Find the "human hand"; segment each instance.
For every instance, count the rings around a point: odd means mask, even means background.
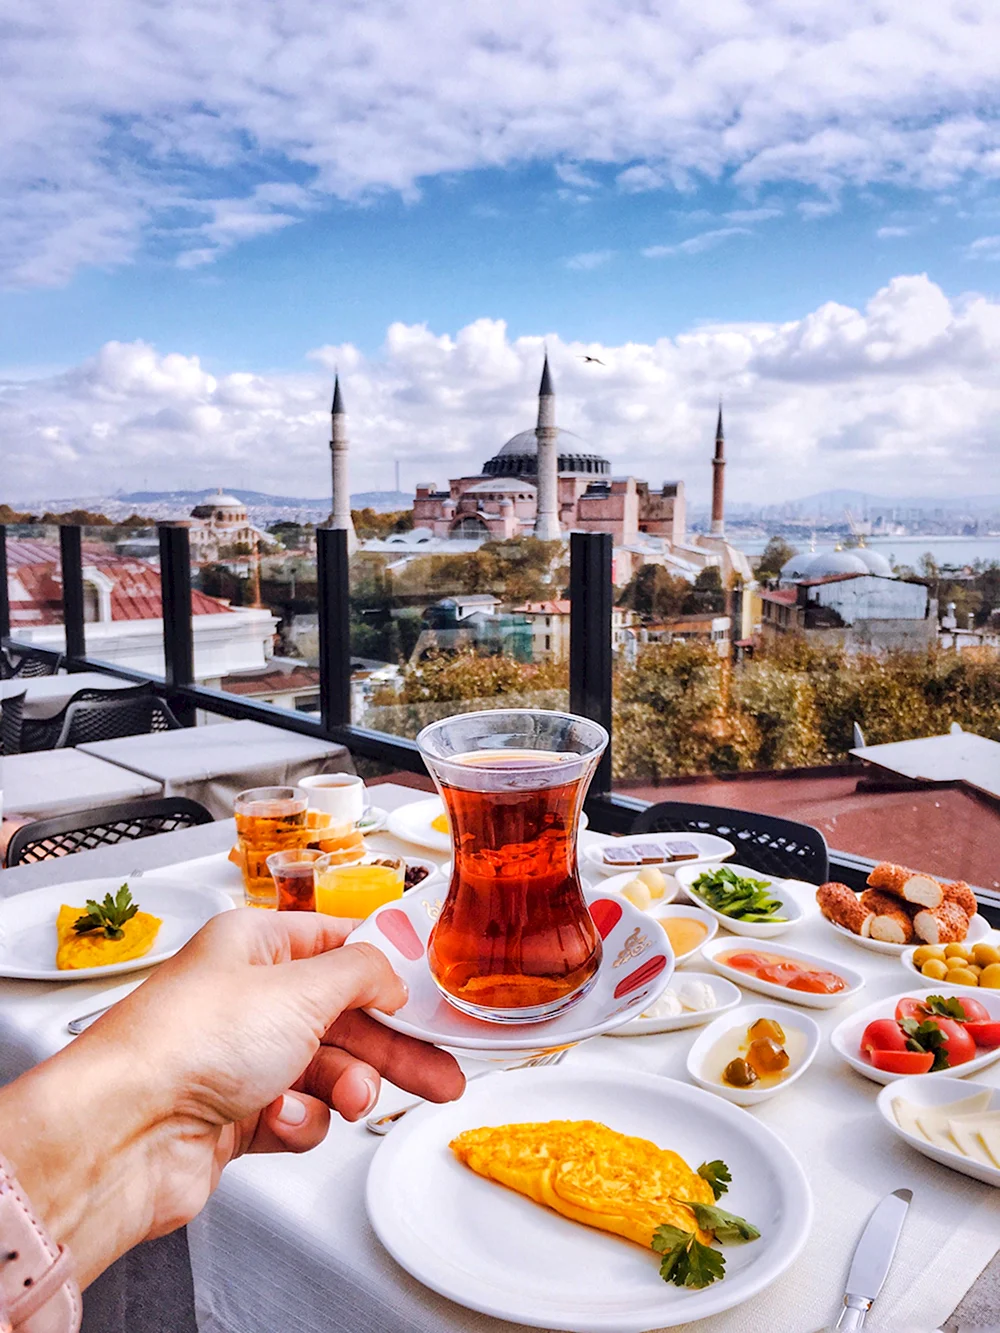
[[[59,1098],[63,1138],[90,1145],[101,1160],[89,1163],[90,1174],[110,1170],[116,1180],[115,1252],[183,1225],[200,1211],[228,1161],[245,1151],[307,1150],[323,1140],[332,1109],[355,1121],[374,1105],[382,1076],[431,1101],[448,1101],[462,1094],[464,1079],[452,1056],[378,1024],[359,1010],[370,1006],[390,1013],[405,1002],[406,990],[382,953],[367,944],[343,945],[351,923],[309,913],[275,913],[246,909],[217,916],[178,954],[59,1055],[28,1076],[45,1075],[33,1103],[44,1105],[47,1095]],[[70,1229],[78,1263],[93,1276],[109,1261],[89,1219],[82,1216]],[[68,1166],[49,1160],[58,1189]],[[27,1192],[48,1187],[44,1178],[35,1187],[21,1176]],[[85,1254],[92,1241],[99,1254]]]

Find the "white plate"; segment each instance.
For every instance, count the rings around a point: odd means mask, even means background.
[[[886,955],[902,956],[908,949],[918,946],[898,944],[862,937],[832,922],[827,917],[822,917],[824,924],[843,938],[862,948]],[[971,944],[982,941],[991,934],[991,926],[981,914],[976,913],[970,920],[966,939],[960,942],[964,944]]]
[[[586,848],[584,856],[588,870],[607,876],[617,876],[623,871],[621,866],[607,864],[603,859],[605,849],[618,843],[639,844],[666,840],[692,842],[700,851],[699,859],[666,861],[651,863],[661,870],[669,870],[672,874],[680,867],[701,866],[721,862],[734,854],[735,849],[732,843],[716,835],[709,834],[680,832],[682,833],[652,833],[632,835]],[[626,867],[633,876],[640,866]]]
[[[715,917],[723,927],[734,934],[761,939],[768,939],[784,933],[803,919],[805,912],[793,887],[802,881],[775,879],[739,864],[730,862],[727,867],[740,876],[756,879],[767,886],[771,896],[782,903],[785,920],[778,922],[743,922],[718,911],[707,903],[691,886],[707,868],[688,865],[677,869],[675,875],[685,896],[693,903]]]
[[[582,1333],[633,1333],[690,1323],[746,1303],[776,1280],[796,1259],[807,1239],[812,1217],[811,1193],[802,1168],[777,1136],[749,1115],[695,1088],[654,1075],[619,1070],[575,1072],[565,1067],[512,1072],[471,1084],[459,1102],[414,1110],[383,1141],[370,1166],[365,1197],[370,1221],[381,1242],[400,1265],[427,1287],[470,1309],[528,1326]],[[573,1222],[475,1173],[457,1161],[447,1145],[461,1131],[483,1125],[563,1119],[594,1119],[622,1132],[650,1139],[681,1154],[692,1167],[721,1157],[729,1165],[734,1181],[721,1204],[752,1221],[762,1231],[759,1241],[724,1247],[728,1276],[702,1290],[679,1289],[661,1281],[655,1255],[628,1241]]]
[[[860,973],[839,963],[786,946],[764,944],[758,952],[767,953],[773,949],[775,954],[824,970],[836,973],[845,981],[847,987],[842,991],[827,995],[794,990],[756,977],[751,974],[729,966],[720,960],[720,955],[740,949],[740,945],[730,938],[715,940],[702,946],[704,959],[723,976],[743,987],[791,1004],[824,1009],[831,1008],[856,995],[864,985],[864,978]]]
[[[389,817],[388,812],[382,808],[373,805],[366,807],[361,817],[354,824],[355,830],[365,835],[377,833],[386,827]]]
[[[740,990],[729,981],[717,975],[691,971],[675,972],[671,980],[670,988],[674,989],[685,981],[700,982],[710,985],[716,996],[718,1002],[713,1008],[699,1011],[686,1011],[678,1015],[655,1018],[639,1016],[622,1027],[610,1031],[606,1035],[612,1037],[634,1037],[659,1034],[688,1029],[705,1025],[739,1004],[742,997]]]
[[[678,966],[695,958],[716,935],[718,928],[718,922],[713,914],[697,906],[682,903],[664,907],[658,905],[656,909],[650,908],[646,914],[662,924],[667,920],[681,918],[697,921],[706,928],[707,933],[699,944],[683,953],[674,953],[675,963]]]
[[[820,1030],[814,1019],[783,1006],[758,1003],[744,1006],[717,1019],[699,1035],[688,1053],[687,1072],[694,1082],[715,1095],[743,1107],[752,1107],[772,1098],[796,1083],[814,1060],[820,1045]],[[806,1038],[806,1051],[793,1071],[780,1082],[766,1088],[740,1088],[724,1084],[706,1075],[706,1062],[717,1042],[733,1028],[745,1029],[761,1018],[773,1019],[784,1029],[798,1029]]]
[[[637,877],[637,873],[641,867],[598,880],[601,889],[605,892],[620,894],[628,883]],[[679,891],[679,886],[671,873],[665,873],[666,887],[663,896],[653,900],[647,911],[652,913],[674,901]],[[585,866],[581,866],[581,870],[586,869],[592,872],[595,868],[592,863]]]
[[[910,1080],[917,1077],[937,1080],[947,1077],[961,1079],[990,1065],[1000,1058],[1000,1045],[956,1067],[917,1076],[893,1074],[874,1068],[861,1053],[860,1043],[864,1030],[870,1022],[880,1018],[892,1018],[898,1001],[909,996],[920,998],[921,994],[938,994],[948,998],[954,995],[960,998],[963,992],[944,983],[928,983],[924,978],[924,984],[879,1000],[847,1017],[831,1033],[831,1043],[839,1055],[858,1072],[874,1081],[885,1084],[901,1079]],[[992,1019],[1000,1019],[1000,991],[985,989],[977,997],[989,1012]]]
[[[935,1145],[920,1137],[907,1132],[897,1123],[892,1106],[897,1096],[921,1107],[941,1106],[962,1100],[978,1092],[989,1092],[993,1098],[986,1108],[990,1112],[1000,1111],[1000,1090],[981,1084],[968,1083],[955,1078],[919,1076],[910,1076],[904,1087],[889,1085],[878,1094],[876,1105],[883,1118],[894,1133],[928,1158],[963,1174],[1000,1188],[1000,1169],[975,1161],[964,1155]]]
[[[432,796],[402,805],[388,814],[386,825],[389,833],[402,840],[444,854],[452,854],[452,843],[450,832],[440,832],[431,826],[434,819],[445,813],[444,801],[438,796]],[[581,812],[579,826],[581,830],[586,828],[589,822],[585,813]],[[371,828],[363,832],[374,832]]]
[[[916,978],[921,987],[940,984],[923,975],[913,962],[913,956],[917,948],[925,946],[919,945],[905,946],[901,957],[901,961],[904,968],[912,977]],[[995,988],[963,985],[959,983],[947,982],[954,990],[962,990],[974,995],[983,990],[989,991]],[[997,944],[1000,940],[1000,935],[992,930],[989,937],[983,940],[964,941],[961,943],[988,943]]]
[[[69,982],[123,974],[145,969],[172,956],[212,917],[235,906],[229,892],[164,878],[138,878],[130,882],[123,876],[96,879],[71,881],[15,895],[0,901],[0,977]],[[139,909],[161,918],[162,923],[152,949],[142,957],[109,965],[62,971],[55,966],[57,915],[61,904],[83,907],[87,898],[101,901],[107,893],[115,894],[123,883],[128,883]]]
[[[390,1028],[451,1049],[532,1054],[575,1043],[618,1026],[650,1006],[668,984],[674,968],[673,954],[664,931],[648,916],[620,897],[611,897],[596,888],[583,890],[603,939],[603,959],[594,985],[578,1002],[562,1014],[543,1022],[506,1024],[492,1023],[470,1017],[448,1004],[430,976],[425,947],[447,891],[441,886],[417,886],[401,899],[380,907],[351,934],[351,942],[366,941],[381,949],[410,989],[407,1003],[392,1016],[370,1010],[371,1016]]]

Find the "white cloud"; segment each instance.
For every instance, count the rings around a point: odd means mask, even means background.
[[[712,229],[695,235],[675,244],[657,245],[644,248],[641,252],[644,258],[651,259],[699,254],[714,248],[735,236],[744,236],[753,234],[749,228],[740,226]]]
[[[878,228],[876,232],[877,239],[893,239],[904,238],[912,234],[914,229],[910,226],[896,225],[886,225]]]
[[[653,481],[683,477],[695,499],[707,496],[716,399],[725,399],[731,498],[765,502],[844,483],[886,494],[1000,492],[1000,392],[994,367],[1000,359],[1000,301],[974,295],[952,302],[926,275],[896,277],[860,310],[830,302],[789,323],[710,324],[651,344],[574,343],[545,334],[556,384],[558,420],[612,460],[614,469]],[[351,343],[315,349],[309,368],[294,374],[210,373],[194,355],[162,354],[142,343],[107,343],[91,360],[62,372],[0,382],[0,435],[5,442],[3,499],[20,500],[143,488],[169,489],[221,484],[287,494],[322,495],[328,483],[328,410],[333,366],[339,366],[349,418],[352,488],[385,489],[396,458],[402,462],[404,484],[475,473],[508,437],[533,423],[544,336],[511,338],[503,321],[482,318],[450,335],[419,325],[393,324],[378,355],[367,358]],[[601,367],[585,364],[583,354],[600,357]]]
[[[733,210],[725,214],[726,219],[732,223],[745,225],[770,220],[783,215],[783,209],[773,206],[764,206],[756,208]]]
[[[286,225],[333,197],[356,201],[394,190],[412,199],[425,179],[444,173],[552,161],[577,197],[593,188],[595,166],[613,167],[620,190],[683,189],[730,174],[751,192],[772,181],[805,184],[832,200],[847,186],[883,182],[946,191],[970,176],[993,182],[1000,173],[1000,139],[995,102],[996,51],[1000,48],[1000,8],[986,0],[943,0],[928,6],[905,0],[853,0],[849,5],[790,5],[787,0],[620,0],[552,0],[541,8],[531,0],[472,0],[446,9],[412,0],[378,0],[326,9],[307,0],[185,0],[185,4],[80,5],[73,0],[38,0],[30,19],[6,37],[0,98],[0,267],[10,283],[63,283],[78,266],[128,262],[150,235],[203,261],[248,235]],[[287,207],[266,200],[264,191],[299,190]],[[807,218],[836,207],[820,199],[802,207]]]
[[[607,249],[587,252],[581,252],[569,257],[565,261],[566,267],[573,270],[589,271],[604,265],[612,259],[616,252],[613,250]]]
[[[969,244],[965,250],[965,257],[973,259],[984,259],[992,261],[1000,260],[1000,235],[990,235],[978,238]]]

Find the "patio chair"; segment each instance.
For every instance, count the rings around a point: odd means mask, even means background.
[[[9,695],[0,702],[0,754],[9,755],[20,753],[23,721],[23,709],[26,691],[22,689],[20,693]]]
[[[97,687],[85,687],[72,694],[59,712],[46,719],[25,719],[22,736],[22,751],[27,752],[57,748],[69,710],[74,704],[82,702],[119,702],[152,695],[152,683],[143,683],[123,689],[104,689]],[[105,736],[94,736],[87,739],[105,739]]]
[[[778,817],[722,807],[668,801],[652,805],[637,816],[631,828],[633,834],[652,832],[673,833],[712,833],[728,839],[736,846],[735,861],[761,873],[776,877],[797,878],[816,884],[824,883],[829,877],[828,849],[823,833],[809,825]]]
[[[4,650],[0,655],[0,678],[4,679],[21,678],[26,679],[54,675],[58,673],[62,660],[62,654],[51,660],[27,654],[22,654],[15,658],[11,654],[9,650]]]
[[[6,862],[7,868],[148,837],[213,822],[211,813],[198,802],[182,797],[169,797],[152,800],[144,799],[114,804],[31,822],[16,829],[8,844]]]
[[[180,729],[180,724],[164,701],[148,692],[134,697],[95,701],[75,701],[68,704],[62,729],[52,748],[69,748],[85,743],[156,732]]]

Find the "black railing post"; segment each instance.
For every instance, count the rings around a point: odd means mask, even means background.
[[[158,524],[165,675],[167,690],[194,684],[194,658],[189,531],[184,524]],[[185,725],[194,725],[194,707],[181,703],[179,718]],[[171,699],[172,707],[179,702]]]
[[[317,583],[321,720],[325,730],[351,725],[350,662],[350,568],[346,530],[321,528],[317,532]]]
[[[61,566],[63,615],[66,659],[69,666],[86,656],[85,642],[82,564],[82,531],[79,525],[61,525],[59,530]]]
[[[10,609],[8,579],[7,552],[7,525],[0,525],[0,642],[5,642],[10,636]]]
[[[570,711],[601,723],[612,735],[612,536],[604,533],[572,533],[570,539]],[[612,764],[610,743],[600,762],[591,787],[593,795],[611,791]]]

